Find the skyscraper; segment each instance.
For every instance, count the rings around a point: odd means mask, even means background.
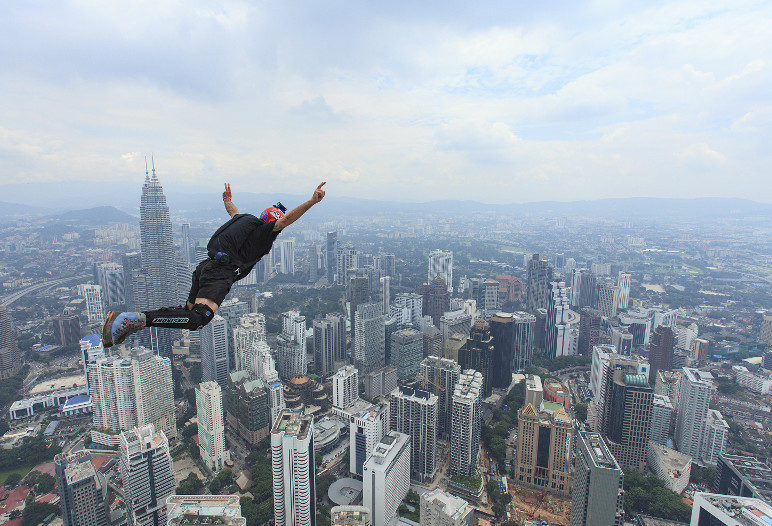
[[[381,301],[383,309],[383,314],[387,316],[390,314],[391,292],[390,293],[391,276],[384,276],[380,278],[381,290]]]
[[[539,254],[533,254],[527,265],[526,294],[526,307],[529,312],[533,313],[539,308],[547,308],[548,298],[548,285],[553,279],[553,269],[548,260],[541,259]]]
[[[592,526],[597,525],[622,526],[624,522],[623,501],[623,471],[599,434],[580,431],[577,438],[576,456],[574,480],[571,485],[571,526]]]
[[[185,260],[189,263],[195,262],[192,256],[190,230],[190,223],[183,223],[181,226],[181,250]]]
[[[278,249],[280,261],[279,268],[281,274],[295,274],[295,239],[293,238],[279,239],[276,244]]]
[[[110,522],[109,509],[107,505],[107,482],[104,475],[95,469],[91,460],[91,455],[83,450],[71,455],[60,454],[56,455],[54,464],[62,518],[64,526],[108,526]]]
[[[313,417],[299,414],[289,410],[284,410],[275,422],[271,432],[271,446],[274,510],[274,518],[276,526],[315,526],[316,520],[315,464],[313,434]]]
[[[357,369],[349,365],[341,368],[334,374],[332,379],[333,397],[333,406],[338,408],[345,409],[352,405],[355,401],[359,399],[359,377]]]
[[[93,424],[95,428],[101,428],[116,432],[130,429],[137,425],[136,414],[136,405],[133,368],[130,360],[116,356],[98,359],[94,362],[87,365],[87,370],[89,390],[93,406]]]
[[[394,278],[396,277],[395,260],[395,255],[392,253],[386,253],[381,256],[381,263],[382,275]]]
[[[657,377],[657,373],[661,370],[670,370],[673,368],[674,346],[675,340],[673,330],[669,327],[661,325],[654,330],[650,346],[649,361],[651,366],[650,381],[653,383]]]
[[[4,380],[13,376],[20,370],[23,364],[16,340],[16,333],[12,317],[10,313],[4,305],[0,303],[0,380]]]
[[[452,495],[443,491],[438,488],[422,493],[420,500],[420,522],[421,526],[472,526],[474,523],[474,508],[467,502],[463,499]]]
[[[450,309],[450,296],[445,283],[440,276],[435,276],[433,280],[429,283],[425,283],[419,286],[417,292],[423,297],[422,306],[422,316],[430,316],[434,325],[439,328],[440,317]]]
[[[137,426],[153,424],[157,430],[162,430],[168,439],[172,439],[177,437],[174,397],[174,389],[171,360],[157,355],[147,349],[140,348],[133,353],[131,362],[134,381],[134,398],[136,402]]]
[[[571,305],[577,307],[595,307],[597,294],[596,285],[596,278],[593,272],[585,268],[572,270],[571,291]]]
[[[347,291],[347,300],[349,304],[349,320],[352,339],[352,343],[356,338],[356,322],[355,318],[358,306],[369,302],[369,279],[366,275],[362,275],[358,273],[357,269],[352,269],[348,274]]]
[[[337,269],[337,232],[333,231],[331,232],[327,232],[326,243],[326,269],[328,282],[332,284],[336,281]]]
[[[372,512],[372,526],[388,526],[397,517],[397,510],[410,489],[411,459],[411,437],[405,434],[394,431],[389,431],[382,437],[365,463],[363,469],[363,504]]]
[[[79,317],[74,315],[61,315],[55,317],[53,320],[54,335],[56,344],[62,346],[67,346],[77,344],[81,338],[81,333]]]
[[[512,381],[512,368],[515,345],[515,325],[514,314],[501,312],[490,318],[490,330],[492,337],[493,349],[490,384],[494,388],[500,388],[504,389],[508,388]]]
[[[619,272],[618,276],[617,285],[619,289],[619,309],[627,309],[629,305],[630,294],[631,278],[631,274],[623,272]]]
[[[571,354],[570,349],[570,342],[571,342],[569,321],[576,315],[570,309],[570,302],[568,296],[568,291],[564,282],[553,282],[549,283],[549,290],[545,331],[545,345],[547,356],[553,358]]]
[[[450,464],[450,472],[455,475],[468,476],[473,474],[476,469],[480,446],[482,414],[482,394],[483,380],[481,372],[469,369],[460,374],[453,390],[452,400],[451,423],[449,431],[451,447]]]
[[[423,354],[423,334],[414,328],[406,328],[393,333],[391,337],[390,354],[390,365],[396,368],[399,380],[405,380],[414,378],[418,375]]]
[[[175,492],[174,472],[167,438],[162,431],[155,431],[153,424],[121,432],[119,453],[120,473],[122,481],[128,522],[129,526],[142,525],[162,526],[167,524],[166,509],[166,499]]]
[[[610,388],[606,393],[604,436],[614,456],[623,468],[631,468],[641,471],[645,468],[646,446],[650,436],[652,406],[653,408],[653,392],[645,375],[627,373],[621,370],[614,370]]]
[[[426,390],[412,388],[405,386],[400,386],[392,392],[390,402],[390,426],[392,430],[409,435],[411,444],[410,448],[411,458],[410,462],[412,477],[417,480],[423,482],[429,481],[433,478],[436,467],[436,449],[438,414],[438,399],[436,395]]]
[[[271,417],[269,393],[261,379],[252,377],[246,370],[230,372],[228,388],[223,392],[225,419],[228,426],[233,432],[253,447],[257,445],[268,436],[270,429]]]
[[[381,439],[388,430],[389,426],[389,410],[388,405],[383,404],[364,409],[351,417],[349,425],[350,459],[350,470],[351,474],[363,475],[363,465]]]
[[[339,314],[327,314],[324,318],[313,320],[314,350],[315,363],[317,371],[323,378],[333,373],[336,362],[342,362],[346,357],[346,342],[345,317]]]
[[[78,294],[85,298],[87,318],[89,324],[94,324],[103,322],[105,317],[104,304],[102,289],[99,285],[89,284],[78,285]]]
[[[534,341],[534,334],[536,319],[534,315],[521,311],[513,312],[514,334],[514,344],[512,366],[513,371],[521,373],[532,364]]]
[[[667,445],[667,440],[670,432],[670,428],[673,420],[673,406],[670,401],[669,397],[656,394],[653,395],[652,417],[650,436],[651,440],[661,445]]]
[[[354,316],[353,347],[353,356],[355,365],[361,374],[366,374],[385,365],[385,334],[384,317],[382,313],[381,303],[365,303],[358,306]]]
[[[612,318],[616,316],[619,303],[619,290],[618,286],[610,282],[603,282],[597,284],[597,303],[598,309],[603,317],[608,318]]]
[[[439,276],[442,279],[448,293],[453,293],[453,255],[452,251],[435,250],[430,253],[427,279],[427,283],[432,283],[435,277]]]
[[[447,358],[438,359],[437,356],[429,356],[420,362],[420,377],[426,390],[432,392],[436,392],[438,396],[438,438],[450,438],[455,388],[461,374],[461,368],[458,363],[451,359]],[[406,377],[414,379],[415,375],[410,375]]]
[[[492,358],[494,350],[493,339],[487,323],[480,318],[474,321],[469,337],[459,350],[459,364],[462,370],[473,369],[479,372],[483,375],[483,398],[487,398],[491,394],[492,390],[491,378],[492,372]]]
[[[227,376],[229,372],[229,349],[228,324],[226,320],[216,313],[211,322],[206,325],[199,331],[201,336],[201,352],[202,382],[215,381],[221,386],[227,386]]]
[[[702,452],[711,395],[713,387],[713,377],[711,373],[692,368],[683,367],[679,388],[674,437],[676,449],[680,452],[688,455],[694,459],[699,459]]]
[[[141,271],[142,266],[141,255],[139,252],[132,252],[122,255],[122,266],[124,282],[124,295],[125,305],[128,310],[140,310],[139,303],[135,300],[136,296],[135,291],[137,287],[135,283],[135,278]]]
[[[152,175],[147,172],[143,186],[140,205],[141,274],[144,274],[145,290],[142,298],[134,297],[135,309],[141,311],[155,309],[180,303],[181,298],[175,297],[176,287],[169,287],[169,264],[175,253],[171,220],[163,189],[158,179],[153,164]],[[151,347],[164,356],[171,356],[172,329],[158,328],[151,328]]]
[[[198,425],[199,447],[202,460],[212,472],[217,472],[224,468],[229,456],[225,445],[223,403],[222,390],[218,382],[208,381],[198,385],[195,390]]]
[[[104,263],[97,266],[97,281],[102,290],[104,305],[109,308],[115,308],[125,304],[123,266],[116,263]]]
[[[583,307],[580,311],[579,338],[578,343],[578,354],[583,355],[590,355],[594,347],[599,343],[601,326],[601,316],[599,311],[590,307]]]
[[[243,370],[254,371],[257,347],[257,342],[266,342],[265,316],[261,313],[248,313],[240,317],[238,324],[232,330],[234,346],[234,355],[235,363],[234,370]]]

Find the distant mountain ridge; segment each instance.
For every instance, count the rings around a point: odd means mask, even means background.
[[[108,223],[131,222],[137,221],[138,218],[120,210],[112,206],[100,206],[86,209],[68,211],[46,216],[43,218],[50,219],[55,219],[63,221],[70,221],[80,223],[99,225]]]

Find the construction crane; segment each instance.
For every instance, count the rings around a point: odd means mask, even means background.
[[[431,380],[419,372],[418,377],[421,381],[422,388],[426,389],[426,385],[427,383],[435,386],[436,390],[436,395],[439,400],[440,391],[444,391],[446,387],[441,387],[440,382],[441,359],[442,359],[441,355],[438,351],[437,358],[437,362],[436,366],[437,374],[436,382]]]

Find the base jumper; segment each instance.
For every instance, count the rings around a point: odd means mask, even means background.
[[[208,258],[198,264],[192,275],[192,286],[185,306],[168,307],[142,312],[125,312],[109,311],[102,328],[102,341],[105,348],[122,343],[128,335],[148,327],[161,327],[196,330],[200,329],[212,320],[216,311],[235,282],[247,276],[258,261],[269,252],[278,234],[324,198],[323,181],[315,190],[311,198],[288,212],[280,203],[265,209],[259,217],[249,214],[241,214],[232,202],[230,185],[226,183],[222,198],[226,209],[231,218],[214,233],[207,246]]]

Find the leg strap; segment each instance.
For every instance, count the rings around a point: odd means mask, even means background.
[[[152,311],[148,311],[144,313],[147,320],[147,326],[174,328],[197,330],[209,323],[213,318],[214,312],[211,308],[203,304],[196,304],[189,310],[182,306],[164,308]]]

